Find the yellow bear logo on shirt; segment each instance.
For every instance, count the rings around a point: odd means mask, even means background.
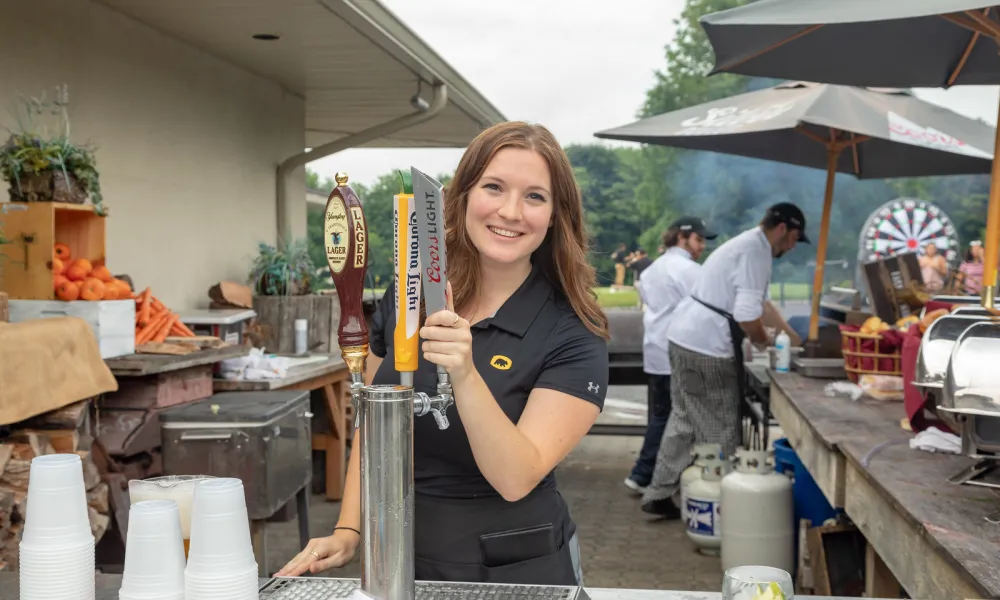
[[[494,355],[491,360],[489,364],[493,367],[499,370],[509,370],[512,365],[510,358],[502,355]]]

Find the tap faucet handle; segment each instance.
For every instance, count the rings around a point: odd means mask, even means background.
[[[444,430],[449,428],[450,424],[449,420],[445,412],[447,407],[442,408],[444,409],[434,408],[430,410],[436,423],[440,430]]]
[[[355,413],[354,425],[355,429],[360,428],[362,413],[362,403],[361,398],[364,385],[360,377],[356,378],[352,372],[352,379],[356,379],[351,383],[350,388],[352,403]]]

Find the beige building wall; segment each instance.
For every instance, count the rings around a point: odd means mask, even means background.
[[[175,310],[207,306],[207,289],[222,278],[244,282],[258,242],[276,242],[275,172],[278,162],[304,149],[304,101],[275,84],[178,41],[91,0],[0,0],[0,104],[11,107],[20,94],[37,95],[59,84],[68,83],[73,141],[94,142],[105,202],[109,209],[107,249],[108,267],[115,273],[128,273],[139,288],[150,286],[158,297]],[[299,201],[290,210],[295,236],[305,236],[307,203]],[[303,198],[306,192],[302,169],[293,175],[288,198]],[[1,110],[0,126],[13,126],[8,110]],[[6,202],[8,192],[1,181],[0,197]]]

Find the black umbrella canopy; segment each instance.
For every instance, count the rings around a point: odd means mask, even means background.
[[[946,87],[954,85],[1000,85],[1000,19],[996,0],[760,0],[744,6],[703,16],[700,20],[714,49],[716,60],[715,72],[730,72],[756,76],[800,79],[855,86]]]
[[[595,137],[725,153],[818,168],[828,168],[828,146],[839,143],[842,150],[836,161],[836,171],[851,174],[863,179],[989,173],[991,166],[994,129],[988,125],[918,99],[905,91],[888,89],[872,89],[803,82],[790,82],[766,89],[743,94],[648,118],[620,127],[596,133]]]

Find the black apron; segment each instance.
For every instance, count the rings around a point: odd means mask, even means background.
[[[743,343],[747,336],[732,314],[692,296],[695,301],[726,319],[730,331],[733,350],[733,357],[738,386],[738,402],[740,419],[738,425],[738,429],[742,443],[746,443],[746,440],[742,440],[743,422],[744,418],[748,417],[755,418],[750,408],[747,397],[746,373],[745,360],[743,350]]]
[[[520,501],[509,502],[499,497],[471,499],[455,499],[415,494],[415,574],[417,580],[535,585],[555,585],[576,586],[577,582],[570,542],[576,531],[567,507],[558,491],[553,488],[535,490]]]

